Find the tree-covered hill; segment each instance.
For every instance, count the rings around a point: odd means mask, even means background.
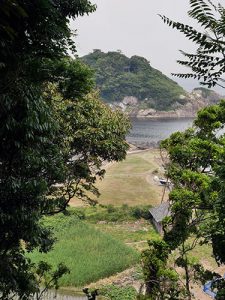
[[[145,58],[138,56],[127,57],[119,51],[105,53],[97,49],[91,53],[81,58],[81,59],[95,70],[95,75],[97,87],[100,89],[102,98],[108,102],[117,102],[122,101],[125,96],[133,96],[141,101],[145,101],[145,106],[159,110],[167,110],[173,108],[179,103],[183,104],[186,101],[179,95],[185,95],[186,92],[177,83],[170,79],[159,71],[153,68]]]

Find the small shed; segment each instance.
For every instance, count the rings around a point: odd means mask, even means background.
[[[157,231],[161,234],[163,233],[162,226],[162,221],[166,216],[170,216],[171,214],[170,209],[170,205],[168,201],[162,203],[158,206],[150,209],[149,211],[151,216],[151,220]]]

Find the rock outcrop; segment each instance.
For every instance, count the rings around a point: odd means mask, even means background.
[[[188,118],[195,117],[198,111],[206,106],[214,104],[220,102],[218,101],[224,97],[215,92],[207,89],[201,88],[195,88],[192,92],[185,95],[180,95],[180,99],[183,101],[183,105],[179,103],[175,103],[172,109],[168,111],[164,111],[156,110],[152,108],[142,108],[143,102],[132,96],[127,96],[120,102],[113,103],[112,107],[119,107],[123,111],[133,117],[144,118],[183,118],[187,117]]]

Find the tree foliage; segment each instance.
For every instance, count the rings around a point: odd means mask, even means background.
[[[58,57],[67,53],[68,47],[73,51],[75,46],[71,38],[72,34],[71,30],[69,27],[69,17],[74,19],[81,15],[88,14],[94,11],[96,7],[87,0],[78,1],[74,0],[70,1],[64,0],[61,1],[57,0],[52,1],[46,0],[40,0],[36,1],[31,4],[24,0],[4,0],[1,4],[0,20],[1,24],[0,28],[1,44],[1,62],[7,69],[9,65],[9,57],[14,59],[11,63],[15,64],[21,62],[17,59],[20,58],[27,57],[31,55],[35,55],[35,60],[38,59]]]
[[[199,266],[195,265],[191,266],[187,255],[197,244],[201,245],[207,243],[212,244],[213,256],[218,264],[224,264],[225,260],[224,251],[224,241],[225,237],[224,224],[224,166],[225,136],[223,130],[225,123],[225,104],[222,100],[219,104],[205,108],[199,112],[193,127],[183,132],[178,132],[173,134],[167,139],[162,142],[161,147],[167,157],[166,170],[166,174],[173,184],[173,188],[169,195],[169,199],[171,206],[171,216],[164,219],[164,240],[172,251],[178,248],[180,255],[176,260],[177,266],[184,267],[186,274],[186,288],[191,298],[190,291],[190,283],[193,278],[206,278],[203,271],[200,277],[196,276],[199,271]]]
[[[196,78],[202,82],[200,83],[211,87],[217,85],[224,87],[224,80],[223,75],[225,71],[225,9],[221,4],[215,5],[211,0],[190,0],[190,7],[189,16],[194,19],[200,24],[202,31],[197,30],[193,27],[182,23],[170,20],[168,17],[162,16],[161,17],[165,23],[183,33],[186,37],[197,45],[197,50],[194,54],[181,51],[185,58],[185,60],[179,60],[178,63],[191,69],[193,73],[181,74],[173,74],[179,77],[186,78]]]
[[[0,299],[9,299],[13,294],[22,299],[29,299],[39,288],[34,266],[24,254],[36,248],[42,252],[47,252],[51,248],[54,241],[49,228],[44,227],[40,219],[45,214],[51,214],[65,209],[70,198],[75,195],[90,200],[85,195],[86,190],[98,193],[93,184],[97,176],[103,176],[104,172],[101,167],[103,160],[119,160],[125,157],[127,145],[124,141],[125,135],[129,127],[129,123],[120,113],[112,112],[98,100],[98,96],[93,90],[92,71],[84,64],[66,57],[69,49],[74,50],[75,46],[72,40],[72,34],[69,28],[69,18],[75,18],[80,15],[88,14],[96,9],[88,0],[74,1],[40,0],[31,2],[22,0],[10,1],[6,0],[1,3],[0,20],[0,137],[0,293]]]
[[[198,263],[191,262],[190,253],[197,245],[201,246],[208,243],[212,245],[212,254],[218,264],[225,264],[224,248],[225,242],[224,219],[224,165],[225,137],[224,133],[225,119],[225,104],[223,100],[217,105],[210,106],[200,111],[194,123],[193,127],[183,132],[176,132],[161,143],[161,151],[165,166],[167,177],[171,180],[172,190],[169,195],[171,215],[163,220],[164,234],[163,240],[169,248],[169,253],[176,252],[175,266],[182,267],[185,272],[185,286],[187,300],[192,298],[190,286],[193,281],[204,283],[208,280],[212,280],[212,288],[217,294],[215,299],[224,299],[224,279],[218,274],[206,270]],[[177,62],[192,69],[192,74],[177,74],[177,76],[187,78],[191,77],[201,79],[201,83],[211,87],[217,84],[223,87],[224,59],[224,23],[225,9],[219,4],[215,6],[211,0],[190,0],[190,7],[189,16],[195,19],[201,26],[204,32],[199,32],[193,27],[171,20],[165,16],[161,16],[164,22],[183,33],[186,37],[196,43],[198,47],[195,55],[182,52],[187,60]],[[202,93],[208,94],[208,90],[201,88]]]
[[[143,270],[146,288],[146,297],[140,299],[150,299],[154,300],[159,299],[170,299],[176,300],[183,299],[184,295],[182,289],[179,289],[178,276],[172,267],[168,267],[167,261],[169,257],[170,251],[168,244],[164,241],[158,240],[153,241],[148,241],[149,248],[142,253]]]
[[[208,280],[218,278],[214,285],[214,289],[220,289],[217,295],[217,299],[222,299],[224,282],[220,275],[204,269],[199,262],[194,261],[191,257],[191,251],[198,245],[210,244],[212,247],[212,255],[219,266],[225,263],[224,248],[225,233],[224,202],[224,181],[225,135],[223,130],[225,125],[225,102],[221,101],[219,104],[207,107],[200,111],[192,127],[183,132],[177,132],[172,135],[161,143],[161,153],[164,160],[164,166],[166,170],[166,175],[171,182],[172,191],[169,194],[169,198],[171,215],[166,217],[163,221],[163,228],[164,232],[163,241],[167,250],[167,255],[162,266],[163,270],[171,266],[171,261],[174,261],[174,267],[184,268],[185,277],[184,286],[178,284],[176,290],[183,293],[181,288],[185,287],[185,294],[179,295],[178,299],[192,299],[191,286],[193,281],[204,283]],[[150,265],[158,271],[158,260],[155,261],[154,252],[160,253],[156,245],[151,245],[150,249],[146,253],[148,262],[144,264],[144,270]],[[163,278],[155,272],[155,281],[158,282],[157,287],[164,282]],[[155,291],[150,285],[150,293]],[[150,278],[148,274],[147,279]]]
[[[61,154],[63,150],[63,160],[67,162],[63,167],[64,172],[61,173],[62,179],[57,182],[58,188],[54,184],[50,192],[54,199],[48,197],[49,201],[45,198],[45,203],[49,202],[48,204],[49,214],[55,213],[56,211],[60,211],[66,207],[72,197],[76,197],[94,204],[90,196],[86,191],[99,195],[98,191],[94,185],[97,177],[102,178],[106,172],[102,166],[105,161],[118,161],[125,158],[128,145],[125,139],[127,132],[130,127],[130,121],[119,111],[113,111],[99,99],[98,92],[93,91],[77,101],[73,101],[69,99],[64,99],[57,89],[56,85],[51,84],[47,86],[44,96],[46,101],[52,105],[52,110],[54,113],[54,119],[58,121],[59,127],[59,131],[57,135],[57,142],[60,146]],[[63,207],[58,207],[54,202],[59,202],[61,201]],[[56,210],[51,211],[51,204]],[[64,183],[64,186],[59,185]]]
[[[111,52],[105,53],[99,50],[93,50],[95,51],[81,58],[87,64],[94,69],[95,73],[96,85],[100,90],[102,98],[107,102],[122,101],[125,96],[134,96],[143,101],[147,101],[147,106],[158,109],[165,110],[172,108],[175,103],[177,102],[181,103],[182,101],[179,96],[186,93],[178,84],[164,75],[159,71],[150,66],[149,62],[145,58],[137,56],[132,56],[130,59],[120,52]]]

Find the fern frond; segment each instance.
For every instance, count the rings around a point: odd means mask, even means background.
[[[206,34],[199,32],[191,26],[183,24],[179,22],[176,22],[172,20],[165,16],[159,15],[163,21],[164,23],[173,28],[175,28],[185,35],[187,38],[201,45],[203,45],[207,39],[208,37]]]
[[[205,1],[201,0],[190,0],[191,10],[188,12],[189,16],[197,20],[205,29],[208,28],[214,29],[217,25],[217,21],[214,15],[213,9],[214,11],[215,9],[214,8],[209,1],[207,1],[211,4],[209,6]]]
[[[176,29],[185,35],[190,40],[194,42],[197,46],[196,53],[192,54],[181,51],[181,52],[185,59],[176,61],[180,64],[192,70],[192,73],[182,74],[172,74],[182,78],[195,78],[199,80],[202,79],[204,83],[210,87],[215,86],[225,72],[225,8],[220,5],[217,6],[213,4],[212,0],[190,0],[190,5],[191,9],[188,15],[198,21],[202,27],[208,31],[204,33],[197,31],[194,27],[177,22],[174,21],[164,16],[160,16],[165,24]]]

